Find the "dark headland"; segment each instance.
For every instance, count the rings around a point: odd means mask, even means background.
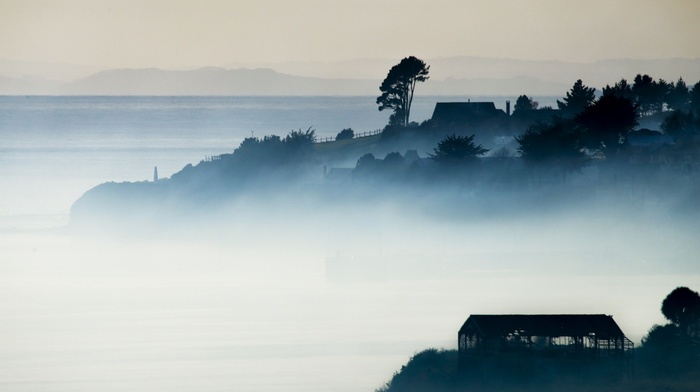
[[[246,138],[235,150],[191,164],[169,177],[150,182],[103,183],[85,193],[71,208],[72,226],[99,221],[101,226],[155,224],[221,216],[250,201],[269,206],[289,200],[316,206],[351,204],[358,200],[389,200],[410,210],[448,216],[496,215],[569,208],[613,207],[618,211],[660,210],[663,214],[693,216],[698,212],[696,200],[699,194],[700,150],[700,82],[690,86],[681,78],[671,82],[640,74],[597,89],[577,80],[555,107],[540,107],[537,100],[524,94],[502,111],[489,102],[437,102],[432,117],[420,123],[410,121],[410,109],[414,91],[420,92],[420,83],[429,79],[429,65],[410,56],[392,68],[380,87],[381,95],[376,99],[379,109],[391,112],[389,123],[380,131],[341,129],[334,139],[319,139],[312,128],[304,128],[281,135]]]
[[[301,221],[332,212],[335,218],[363,212],[369,226],[378,208],[390,208],[405,216],[424,215],[448,221],[524,219],[575,212],[615,219],[654,221],[658,217],[689,225],[699,218],[700,206],[700,81],[690,86],[681,78],[671,82],[640,74],[597,89],[577,80],[555,107],[540,107],[535,98],[522,94],[503,111],[490,102],[437,102],[432,117],[420,123],[411,121],[410,112],[413,95],[429,77],[429,66],[415,57],[407,57],[389,70],[376,101],[379,109],[391,112],[389,122],[381,131],[341,129],[335,138],[319,139],[313,128],[302,128],[285,134],[246,138],[235,150],[188,165],[167,179],[154,177],[154,181],[101,184],[86,192],[71,208],[71,228],[139,233],[190,227],[193,223],[218,224],[264,212],[270,226],[278,219]],[[700,372],[700,300],[696,292],[680,286],[663,301],[662,312],[669,324],[653,326],[635,351],[634,368],[609,369],[623,363],[598,361],[578,354],[590,351],[600,356],[599,342],[611,347],[618,340],[596,336],[607,329],[593,329],[586,336],[596,350],[584,351],[583,336],[572,334],[567,342],[553,343],[558,334],[546,334],[548,344],[564,351],[547,351],[541,337],[520,327],[497,336],[501,342],[517,341],[521,346],[502,345],[478,365],[478,373],[461,366],[459,350],[426,350],[415,355],[380,391],[560,391],[697,391]],[[537,331],[552,327],[538,321]]]

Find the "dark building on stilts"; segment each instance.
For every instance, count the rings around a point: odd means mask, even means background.
[[[496,108],[494,102],[438,102],[435,107],[431,119],[436,125],[443,126],[474,126],[486,124],[490,124],[497,120],[504,121],[508,119],[508,115],[502,110]]]
[[[467,377],[506,375],[523,378],[580,378],[603,381],[628,379],[633,375],[634,344],[627,338],[610,315],[575,315],[559,314],[555,315],[471,315],[458,331],[459,368],[461,373]]]

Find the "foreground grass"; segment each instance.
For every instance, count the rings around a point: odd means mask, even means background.
[[[642,366],[637,370],[633,380],[617,381],[597,381],[564,379],[560,380],[549,378],[528,379],[519,381],[504,379],[501,374],[495,374],[486,381],[477,381],[466,379],[458,373],[457,350],[446,350],[428,349],[415,355],[399,371],[395,373],[389,382],[374,392],[468,392],[472,391],[485,392],[531,392],[535,391],[552,392],[680,392],[696,392],[700,390],[700,371],[689,372],[672,375],[652,375],[653,370]]]
[[[314,144],[314,151],[319,158],[338,161],[347,160],[355,160],[360,156],[366,153],[377,151],[381,135],[377,134],[372,136],[320,143]]]

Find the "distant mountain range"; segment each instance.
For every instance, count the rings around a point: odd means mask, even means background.
[[[130,95],[336,95],[365,95],[377,88],[376,81],[341,79],[323,79],[282,74],[270,69],[250,69],[244,68],[227,70],[222,68],[207,67],[188,71],[176,71],[157,69],[127,69],[103,71],[72,83],[63,86],[58,90],[62,94],[72,95],[79,94]]]
[[[0,61],[0,94],[6,95],[292,95],[378,95],[380,82],[396,60],[380,59],[367,59],[338,62],[322,62],[262,64],[263,68],[256,68],[254,64],[231,64],[229,68],[206,67],[189,70],[168,70],[155,68],[102,70],[97,72],[88,67],[72,69],[63,64],[57,66],[53,75],[48,71],[50,64],[27,66],[27,73],[21,73],[16,62]],[[449,57],[425,60],[431,67],[431,79],[419,86],[418,93],[428,95],[509,95],[554,96],[563,95],[577,79],[582,78],[585,84],[599,89],[624,77],[630,80],[638,73],[646,73],[654,77],[674,81],[681,76],[691,85],[700,80],[700,59],[618,60],[607,60],[589,64],[554,61],[534,61],[469,57]],[[59,68],[63,76],[73,75],[73,80],[56,80]]]
[[[600,88],[605,85],[613,83],[624,77],[630,81],[637,73],[648,74],[657,79],[676,80],[682,75],[686,81],[697,82],[700,78],[700,59],[675,58],[671,59],[622,59],[606,60],[589,63],[580,63],[560,61],[539,61],[502,58],[489,58],[470,56],[454,56],[423,59],[430,65],[431,80],[444,80],[448,78],[470,80],[508,79],[518,77],[527,77],[550,82],[564,83],[570,87],[579,78],[589,85]],[[392,65],[398,63],[399,59],[358,59],[333,62],[293,62],[248,64],[250,63],[229,63],[226,68],[257,67],[270,68],[282,73],[301,76],[331,78],[341,75],[345,78],[356,79],[383,79]]]

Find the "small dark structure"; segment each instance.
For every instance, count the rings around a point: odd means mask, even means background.
[[[673,138],[658,131],[643,128],[636,131],[629,132],[626,137],[626,140],[631,147],[639,149],[646,148],[656,148],[663,145],[673,145],[674,143]]]
[[[324,166],[325,179],[330,182],[335,182],[337,183],[350,181],[352,178],[352,174],[353,168],[331,168],[328,172]]]
[[[496,108],[494,102],[437,102],[431,119],[435,124],[442,125],[456,125],[460,126],[467,125],[473,125],[495,120],[502,120],[508,116],[504,111]]]
[[[512,120],[517,126],[526,128],[530,125],[539,122],[543,122],[548,123],[552,122],[555,117],[561,115],[560,110],[551,108],[539,108],[541,109],[529,110],[521,110],[515,111],[512,115]]]
[[[633,372],[633,362],[634,344],[627,338],[610,315],[578,315],[556,314],[554,315],[471,315],[459,330],[458,340],[460,369],[464,374],[476,369],[478,373],[490,373],[503,371],[522,376],[547,369],[552,374],[610,380],[630,377]]]

